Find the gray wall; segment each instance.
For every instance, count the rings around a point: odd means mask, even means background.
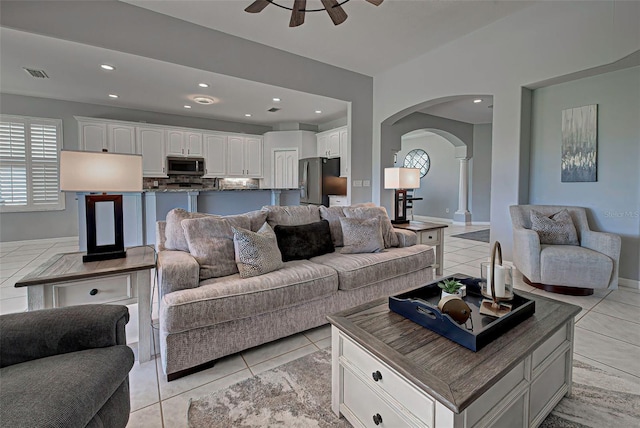
[[[620,267],[620,277],[635,280],[640,280],[640,217],[640,67],[627,69],[538,89],[533,92],[532,140],[531,145],[530,200],[531,204],[554,204],[583,206],[588,208],[590,226],[596,230],[616,233],[622,236],[622,251]],[[561,114],[563,109],[580,106],[598,103],[598,181],[590,183],[560,183],[561,145]]]
[[[98,105],[6,94],[0,94],[0,113],[18,115],[63,119],[63,148],[72,150],[79,148],[77,122],[73,116],[77,115],[109,119],[135,121],[144,121],[151,123],[235,132],[243,132],[253,134],[262,134],[272,129],[270,127],[166,114]],[[74,194],[66,194],[65,201],[66,208],[62,211],[52,211],[9,213],[2,213],[0,220],[0,242],[72,236],[78,236],[78,221],[77,204]]]
[[[418,137],[402,138],[402,148],[397,154],[396,166],[402,167],[406,154],[412,149],[423,149],[429,155],[431,166],[427,174],[421,179],[420,188],[414,191],[414,196],[424,198],[420,201],[414,201],[413,215],[451,219],[458,206],[459,176],[459,162],[455,157],[455,147],[443,137],[431,133]],[[449,209],[448,214],[445,209]]]
[[[472,214],[472,222],[490,222],[491,176],[492,136],[492,124],[479,124],[473,126],[473,133],[474,147],[473,156],[470,161],[470,187],[469,208]]]

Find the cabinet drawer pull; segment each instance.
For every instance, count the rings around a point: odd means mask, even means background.
[[[380,414],[376,414],[373,416],[373,420],[375,424],[375,425],[379,425],[383,422]]]
[[[92,296],[94,296],[98,294],[98,289],[94,289],[96,288],[92,289],[91,289],[89,293]]]
[[[376,371],[372,373],[373,380],[377,382],[377,381],[382,380],[382,376],[380,372],[378,371]]]

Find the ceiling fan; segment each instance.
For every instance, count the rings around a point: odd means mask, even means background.
[[[335,26],[343,23],[347,18],[347,14],[341,6],[351,0],[344,0],[340,2],[337,0],[321,0],[323,8],[315,9],[306,9],[306,0],[294,0],[293,7],[284,6],[278,3],[274,0],[256,0],[244,10],[250,13],[260,13],[268,4],[273,4],[284,9],[292,10],[289,27],[296,27],[304,24],[305,12],[314,12],[326,10]],[[377,7],[385,0],[365,0]]]

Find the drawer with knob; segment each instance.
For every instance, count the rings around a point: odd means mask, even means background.
[[[56,284],[53,288],[53,307],[64,307],[85,304],[99,304],[124,301],[136,298],[136,287],[132,287],[131,280],[129,275],[114,275],[116,276],[102,277],[84,281]]]
[[[428,245],[432,245],[432,246],[440,243],[438,237],[439,239],[438,231],[422,231],[424,232],[420,232],[420,243],[423,244]]]

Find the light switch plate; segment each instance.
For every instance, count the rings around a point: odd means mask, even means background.
[[[363,187],[370,187],[370,180],[363,180]]]
[[[363,180],[354,180],[353,183],[353,187],[362,187],[363,182],[361,181]]]

